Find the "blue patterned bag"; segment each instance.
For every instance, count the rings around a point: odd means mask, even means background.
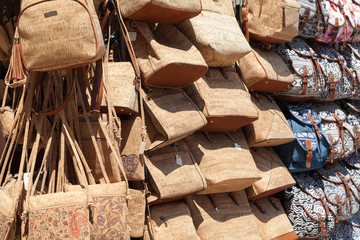
[[[321,122],[321,118],[316,110],[312,108],[309,104],[303,103],[296,104],[280,103],[279,105],[287,119],[288,122],[297,140],[287,144],[278,146],[274,148],[277,153],[291,173],[302,172],[312,170],[322,167],[326,164],[326,159],[330,151],[331,145],[326,136],[322,131]]]

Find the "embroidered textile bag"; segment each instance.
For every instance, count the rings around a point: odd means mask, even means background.
[[[284,209],[295,231],[299,238],[313,238],[326,237],[335,227],[336,220],[334,214],[329,209],[323,189],[323,185],[320,177],[312,172],[307,172],[306,173],[292,174],[296,181],[297,181],[298,185],[284,191]]]
[[[329,234],[329,238],[325,239],[327,240],[342,239],[360,239],[360,212],[358,212],[358,213],[354,215],[355,216],[348,220],[347,221],[339,222],[334,230]]]
[[[323,187],[325,195],[328,203],[336,207],[336,209],[333,213],[338,221],[343,221],[351,218],[355,214],[359,211],[359,189],[354,183],[349,171],[340,163],[335,163],[326,168],[317,169],[318,174],[322,177]]]
[[[251,98],[256,107],[257,111],[259,114],[259,118],[253,122],[243,128],[244,133],[246,137],[249,147],[257,147],[274,146],[283,144],[291,142],[295,140],[295,137],[285,117],[281,111],[272,97],[268,95],[264,94],[253,93]]]
[[[283,97],[283,99],[292,100],[296,100],[303,101],[312,99],[318,97],[323,93],[325,86],[325,79],[323,75],[323,71],[320,66],[317,59],[317,55],[313,49],[303,40],[299,38],[295,38],[294,40],[288,43],[284,44],[280,44],[277,49],[278,53],[287,65],[290,70],[294,76],[294,82],[286,89],[277,93],[278,97]]]
[[[358,69],[360,68],[360,44],[347,44],[345,48],[341,52],[342,56],[345,58],[347,67],[350,71],[352,75],[354,80],[352,83],[351,90],[353,90],[353,94],[350,96],[348,96],[348,98],[353,99],[360,99],[360,77],[359,79],[360,74]]]
[[[190,240],[200,240],[193,223],[188,206],[182,202],[173,202],[175,203],[170,203],[153,206],[150,210],[150,219],[147,224],[149,229],[148,230],[149,235],[144,233],[144,240],[161,239],[165,239]]]
[[[136,22],[136,27],[129,27],[129,31],[136,32],[136,40],[132,42],[135,52],[141,73],[142,80],[147,85],[156,87],[179,88],[186,86],[197,80],[206,73],[208,67],[201,54],[197,48],[177,29],[172,25],[160,24],[153,30],[150,29],[149,25],[143,22]]]
[[[203,175],[206,180],[207,186],[204,191],[202,191],[198,194],[209,194],[226,192],[239,191],[248,187],[253,183],[261,178],[261,176],[257,168],[249,150],[244,136],[241,130],[225,135],[224,133],[202,133],[198,132],[186,138],[185,140],[195,160],[198,164]]]
[[[166,0],[116,0],[123,16],[130,19],[158,23],[175,24],[184,21],[197,15],[201,12],[202,8],[201,0],[194,0],[186,1],[178,0],[174,1]]]
[[[291,41],[295,37],[298,35],[298,18],[300,6],[297,2],[293,0],[271,1],[251,0],[247,5],[249,24],[249,29],[250,37],[259,41],[274,43],[279,43]]]
[[[205,126],[208,122],[202,113],[190,99],[182,90],[158,89],[147,89],[145,94],[143,93],[145,110],[148,116],[146,124],[148,127],[147,131],[150,143],[149,141],[147,148],[149,150],[154,150],[165,146],[182,139]],[[151,123],[154,126],[150,126]]]
[[[169,146],[167,146],[156,151],[150,152],[145,158],[145,163],[151,177],[150,180],[152,187],[155,191],[148,199],[149,202],[186,196],[204,190],[206,187],[206,182],[195,160],[192,156],[185,142],[183,141],[179,141]]]
[[[207,64],[211,67],[219,67],[231,65],[242,57],[251,52],[251,48],[240,29],[235,17],[232,2],[231,0],[222,0],[218,1],[210,0],[202,0],[203,11],[198,16],[183,22],[178,25],[179,30],[192,42],[201,53]]]
[[[314,36],[318,36],[323,34],[327,25],[329,16],[326,6],[326,0],[318,0],[314,1],[304,0],[299,0],[298,2],[301,6],[299,13],[299,35],[306,38],[314,38]]]
[[[337,52],[334,48],[324,45],[320,45],[320,49],[321,50],[317,51],[318,57],[318,61],[324,73],[327,80],[326,85],[324,92],[319,99],[324,100],[329,100],[334,101],[335,99],[339,99],[351,97],[354,93],[353,88],[355,80],[351,72],[347,67],[347,64],[344,57]]]
[[[327,156],[327,161],[333,162],[335,160],[340,160],[350,155],[355,152],[356,145],[356,141],[355,141],[358,131],[359,130],[355,131],[354,127],[349,124],[346,120],[347,119],[347,115],[341,108],[337,103],[331,102],[332,103],[320,104],[312,104],[312,107],[316,109],[319,113],[322,120],[321,121],[322,130],[326,135],[328,139],[331,144],[331,150],[328,157]]]
[[[256,199],[266,197],[274,194],[292,186],[296,183],[295,182],[292,176],[276,153],[270,148],[254,148],[250,150],[261,176],[261,179],[253,183],[250,187],[246,189],[247,194],[249,199]]]
[[[267,198],[263,198],[256,200],[250,202],[250,206],[254,217],[258,227],[258,231],[260,235],[263,240],[284,240],[282,239],[291,240],[295,240],[299,238],[294,231],[290,222],[284,211],[278,198],[269,197]]]
[[[286,88],[294,82],[294,77],[289,70],[287,66],[278,54],[273,50],[264,50],[257,48],[253,48],[252,52],[249,53],[238,61],[238,65],[240,70],[240,74],[242,79],[250,91],[269,92],[277,92],[282,90]]]
[[[287,104],[282,104],[280,105],[297,140],[287,144],[278,146],[274,148],[277,153],[291,173],[313,170],[321,167],[326,164],[326,159],[330,151],[331,144],[329,142],[324,132],[322,130],[320,114],[308,104],[304,103],[295,105]]]
[[[49,71],[58,69],[73,68],[83,66],[102,58],[105,53],[105,47],[101,30],[94,6],[92,1],[83,0],[77,1],[68,0],[64,1],[45,1],[28,0],[22,1],[21,10],[18,19],[19,38],[20,50],[14,45],[14,49],[21,52],[21,58],[26,68],[32,71]]]
[[[336,42],[344,42],[349,41],[356,25],[355,17],[348,5],[345,1],[339,0],[326,0],[326,8],[329,14],[329,19],[328,17],[327,23],[326,30],[323,35],[317,36],[314,38],[318,41],[332,44]]]
[[[218,69],[212,68],[204,76],[188,87],[183,89],[202,112],[206,116],[208,124],[200,130],[211,132],[222,132],[235,130],[257,119],[258,114],[250,99],[248,90],[238,75],[232,67]]]
[[[237,239],[258,240],[262,239],[257,231],[258,229],[254,217],[251,212],[250,206],[247,199],[245,191],[239,191],[241,192],[225,193],[210,195],[195,195],[186,198],[197,233],[201,239],[235,240]]]

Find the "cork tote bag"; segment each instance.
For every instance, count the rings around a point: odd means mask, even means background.
[[[181,90],[163,89],[149,89],[145,95],[144,91],[144,107],[147,114],[146,122],[149,143],[147,145],[147,150],[154,150],[165,146],[180,140],[190,135],[196,131],[204,127],[207,123],[206,117],[201,112],[185,93]]]
[[[152,22],[170,24],[175,24],[184,21],[197,15],[201,12],[202,8],[201,0],[160,0],[117,0],[122,15],[127,18],[135,20],[139,20],[148,22]]]
[[[218,132],[222,132],[236,130],[256,120],[258,116],[258,114],[249,96],[247,89],[242,81],[232,67],[218,69],[212,68],[200,79],[193,84],[183,89],[206,117],[208,122],[208,123],[201,131]]]
[[[245,137],[241,131],[236,131],[226,135],[222,133],[209,133],[207,134],[198,132],[185,139],[186,142],[194,158],[198,164],[203,175],[206,180],[207,186],[203,191],[199,192],[199,194],[210,194],[243,190],[261,178],[257,168],[246,143]]]
[[[100,152],[103,157],[104,163],[110,182],[116,182],[121,181],[121,174],[120,169],[113,153],[111,150],[101,129],[98,122],[91,122],[92,128],[94,132],[95,136]],[[89,166],[96,181],[99,181],[103,176],[101,169],[100,164],[97,158],[96,152],[93,144],[91,138],[86,122],[80,122],[79,127],[83,152]]]
[[[129,189],[131,198],[127,201],[128,205],[128,212],[130,231],[130,236],[133,238],[140,238],[142,237],[144,232],[145,214],[146,205],[145,192],[142,190]]]
[[[28,70],[35,71],[49,71],[83,66],[102,58],[105,53],[105,47],[99,21],[96,14],[92,0],[51,0],[53,1],[28,0],[22,1],[21,10],[18,20],[19,38],[21,49],[20,51],[23,64]]]
[[[207,64],[211,67],[218,67],[230,65],[242,57],[251,52],[251,48],[240,29],[235,17],[232,2],[231,0],[222,0],[218,1],[214,0],[202,0],[203,8],[202,12],[197,16],[179,24],[178,28],[184,33],[199,50],[203,56]]]
[[[276,198],[271,197],[269,198],[264,198],[253,201],[250,202],[252,212],[255,217],[256,222],[258,226],[258,230],[260,235],[263,240],[295,240],[299,238],[294,231],[292,226],[281,204],[280,200]]]
[[[300,4],[295,0],[268,1],[256,0],[250,0],[247,7],[248,13],[248,26],[250,37],[259,41],[267,42],[272,43],[277,43],[288,42],[298,35],[298,27]]]
[[[129,180],[137,181],[141,181],[145,180],[144,160],[142,155],[139,154],[140,146],[142,142],[142,136],[141,138],[142,129],[142,125],[140,116],[131,116],[130,119],[124,120],[121,123],[122,127],[121,132],[121,137],[122,139],[120,149],[122,162],[126,175]]]
[[[201,239],[233,240],[261,240],[254,217],[252,216],[250,207],[244,190],[239,192],[225,193],[210,195],[194,195],[190,197],[187,197],[186,201],[190,210],[196,230]]]
[[[244,82],[250,91],[267,92],[277,92],[282,90],[286,88],[294,82],[294,77],[291,73],[287,66],[280,56],[275,51],[271,50],[264,50],[257,48],[253,48],[252,52],[249,53],[238,61],[238,65],[241,73],[241,77]]]
[[[255,93],[251,98],[256,107],[259,114],[259,118],[255,121],[244,127],[244,131],[249,147],[258,147],[275,146],[285,144],[294,141],[295,137],[285,117],[272,97],[268,95]]]
[[[170,199],[180,197],[182,197],[204,190],[206,186],[206,182],[196,162],[193,158],[185,142],[183,141],[179,141],[171,145],[149,153],[145,160],[146,166],[151,177],[150,180],[152,187],[155,191],[149,199],[150,202],[156,200]]]
[[[86,191],[82,191],[66,192],[67,193],[62,192],[30,196],[29,201],[29,209],[28,214],[29,220],[28,239],[39,239],[39,237],[46,239],[53,239],[53,237],[57,237],[61,239],[65,239],[69,238],[76,239],[90,239],[90,228],[89,217],[88,196]],[[57,225],[56,221],[61,221],[61,228]]]
[[[130,27],[129,32],[136,32],[136,40],[132,42],[140,69],[141,73],[142,79],[147,85],[155,87],[180,88],[191,84],[205,74],[208,68],[205,61],[197,48],[180,32],[173,25],[159,24],[156,28],[152,29],[145,22],[136,22],[136,27]]]
[[[200,240],[200,239],[193,224],[193,221],[190,214],[190,210],[184,202],[173,202],[175,203],[160,204],[162,205],[155,206],[150,209],[150,221],[147,223],[148,227],[148,234],[144,234],[144,240],[158,240],[165,239],[188,240]]]
[[[266,197],[272,195],[290,187],[295,185],[295,181],[288,170],[285,166],[281,160],[272,148],[254,148],[250,150],[261,176],[261,179],[252,184],[246,191],[249,199],[256,199]]]

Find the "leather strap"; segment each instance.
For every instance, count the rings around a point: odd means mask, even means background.
[[[308,71],[306,66],[304,66],[304,71],[302,83],[302,90],[301,94],[304,95],[305,95],[307,91],[308,79]]]
[[[337,25],[333,27],[334,31],[333,29],[333,34],[331,40],[330,39],[330,44],[334,44],[338,35],[340,27],[338,27],[339,23],[339,19],[337,17],[335,20],[335,25]]]
[[[311,142],[310,140],[306,140],[305,142],[307,150],[306,159],[306,167],[309,168],[311,167],[311,160],[313,156]]]
[[[333,101],[335,100],[335,96],[336,84],[334,77],[334,74],[331,72],[329,75],[329,84],[330,96],[330,100]]]
[[[334,140],[331,134],[328,134],[328,138],[330,143],[331,143],[331,147],[329,155],[330,161],[332,163],[334,162],[335,156],[335,148],[336,142],[334,142]]]
[[[309,15],[311,11],[310,12],[310,8],[306,8],[305,11],[304,17],[303,15],[302,17],[301,24],[299,28],[299,29],[301,32],[304,28],[309,19]]]
[[[71,89],[68,95],[65,100],[65,101],[53,110],[46,112],[36,112],[34,113],[40,116],[47,116],[54,115],[58,113],[64,109],[67,105],[73,96],[75,83],[74,81],[75,75],[74,70],[73,72],[71,82],[70,87],[71,85]]]

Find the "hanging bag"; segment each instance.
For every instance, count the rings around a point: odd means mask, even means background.
[[[133,44],[137,60],[140,69],[143,82],[147,85],[155,87],[170,88],[180,88],[188,85],[195,81],[205,74],[208,68],[201,54],[191,42],[177,29],[173,25],[159,24],[152,30],[147,23],[137,21],[135,24],[128,28],[130,33],[131,32],[136,35],[136,39]]]
[[[210,0],[202,0],[203,11],[198,16],[183,22],[178,25],[179,30],[192,42],[201,53],[207,64],[211,67],[219,67],[231,65],[242,57],[249,53],[251,49],[239,27],[235,17],[231,0],[222,0],[218,1]]]
[[[239,192],[225,193],[210,195],[194,195],[186,199],[188,205],[191,213],[196,230],[201,239],[235,240],[258,240],[262,239],[258,232],[258,228],[255,221],[254,217],[251,212],[250,206],[244,191]]]
[[[294,185],[295,182],[292,176],[276,153],[270,148],[254,148],[250,150],[250,151],[257,167],[261,176],[261,179],[253,183],[250,187],[246,189],[247,194],[249,199],[256,199],[266,197],[277,193]]]
[[[298,104],[293,104],[283,103],[281,107],[296,138],[296,141],[278,146],[274,148],[277,153],[291,173],[308,171],[322,167],[326,164],[326,160],[331,149],[331,144],[327,138],[326,134],[322,131],[321,118],[318,112],[308,104],[304,103]]]
[[[92,1],[85,0],[77,1],[68,0],[64,1],[45,1],[28,0],[22,1],[21,10],[18,18],[19,40],[20,47],[13,46],[13,55],[21,54],[21,59],[24,65],[28,70],[35,71],[48,71],[83,66],[102,58],[105,53],[105,48],[99,22]],[[80,40],[82,44],[78,44]],[[22,64],[18,62],[14,64]]]
[[[295,140],[295,137],[285,117],[279,108],[274,100],[271,96],[265,94],[253,93],[251,99],[255,106],[259,114],[259,118],[253,122],[243,128],[244,133],[246,137],[249,147],[258,147],[275,146],[291,142]]]
[[[245,56],[240,59],[237,63],[240,70],[240,74],[242,79],[250,91],[269,92],[277,92],[282,90],[286,88],[294,82],[294,77],[287,66],[275,50],[267,49],[253,48],[253,50]]]
[[[202,5],[201,0],[195,0],[185,1],[177,0],[175,1],[165,0],[117,0],[120,9],[123,16],[130,19],[151,22],[171,24],[175,24],[186,20],[190,18],[194,17],[200,13],[202,9]]]
[[[211,68],[204,76],[188,87],[184,88],[184,90],[191,99],[206,117],[208,124],[200,131],[219,132],[232,131],[244,126],[257,119],[258,115],[249,97],[249,94],[244,84],[232,67],[228,67],[226,68]],[[248,106],[245,108],[239,106],[241,106]]]
[[[261,178],[257,168],[248,148],[243,134],[240,130],[226,135],[223,133],[202,133],[198,132],[186,138],[185,141],[188,146],[193,157],[198,164],[208,186],[198,194],[209,194],[226,192],[239,191],[248,187],[253,183]]]
[[[150,175],[150,183],[155,191],[148,199],[149,203],[158,200],[168,200],[183,197],[204,190],[206,187],[206,182],[200,170],[198,165],[193,157],[184,141],[179,141],[156,151],[150,152],[145,158],[145,163]]]

